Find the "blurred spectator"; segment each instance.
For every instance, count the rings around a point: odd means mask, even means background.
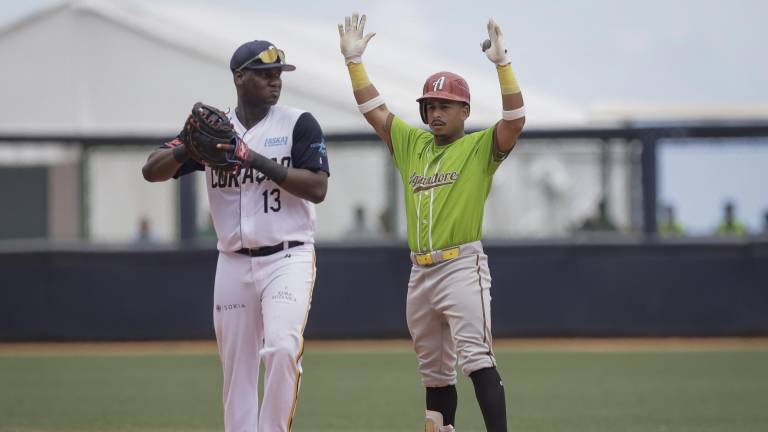
[[[732,201],[727,201],[724,206],[723,220],[721,222],[718,226],[716,232],[717,235],[732,236],[742,236],[748,234],[745,225],[737,220],[735,206]]]
[[[135,239],[135,243],[140,244],[149,244],[154,243],[155,240],[151,228],[149,220],[146,216],[142,216],[139,220],[138,228]]]
[[[346,239],[355,240],[366,240],[376,238],[377,234],[375,230],[368,226],[366,219],[365,208],[361,205],[356,205],[354,209],[353,224],[345,234]]]
[[[766,210],[763,214],[763,234],[764,236],[768,236],[768,210]]]
[[[601,198],[597,206],[596,213],[585,220],[579,228],[580,231],[617,231],[616,225],[608,214],[607,206],[607,202],[605,198]]]
[[[392,210],[390,207],[386,207],[380,212],[378,216],[379,226],[381,231],[381,235],[390,237],[394,235],[393,219]]]
[[[207,239],[211,238],[215,239],[217,238],[213,223],[212,217],[209,213],[206,225],[198,228],[198,237]]]
[[[683,227],[676,219],[674,207],[670,205],[668,205],[663,208],[662,218],[658,226],[658,231],[660,235],[665,237],[682,236],[685,234]]]

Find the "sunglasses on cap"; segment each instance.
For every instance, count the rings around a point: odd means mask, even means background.
[[[280,64],[285,64],[285,56],[284,51],[273,46],[271,46],[265,50],[261,52],[256,56],[248,60],[239,67],[234,70],[237,71],[241,71],[254,61],[259,60],[264,64],[273,64],[277,62]]]

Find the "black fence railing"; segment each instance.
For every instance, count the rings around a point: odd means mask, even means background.
[[[524,337],[569,336],[601,337],[750,336],[768,336],[768,240],[647,242],[641,239],[595,243],[559,242],[535,242],[524,244],[487,244],[491,272],[492,319],[495,336]],[[213,288],[217,252],[211,248],[122,250],[91,247],[84,249],[46,248],[0,251],[0,341],[59,340],[160,340],[212,338]],[[408,337],[405,319],[405,302],[410,263],[405,245],[379,244],[359,247],[319,245],[317,249],[317,277],[306,335],[311,338],[365,338]]]

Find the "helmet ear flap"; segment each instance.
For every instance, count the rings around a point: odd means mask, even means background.
[[[424,101],[423,100],[419,102],[419,110],[421,118],[424,124],[428,124],[426,109],[426,105]]]

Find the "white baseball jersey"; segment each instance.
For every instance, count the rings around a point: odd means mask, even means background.
[[[243,248],[255,248],[274,245],[287,241],[314,242],[315,224],[315,205],[282,189],[275,183],[253,168],[230,172],[205,167],[190,159],[179,168],[176,177],[198,170],[205,170],[207,188],[213,223],[218,239],[218,250],[225,252],[233,252]],[[329,173],[329,166],[321,127],[310,113],[284,106],[272,106],[266,116],[248,131],[240,122],[233,111],[227,114],[242,140],[253,150],[285,166]],[[174,140],[164,145],[169,148],[182,143],[181,134]]]

